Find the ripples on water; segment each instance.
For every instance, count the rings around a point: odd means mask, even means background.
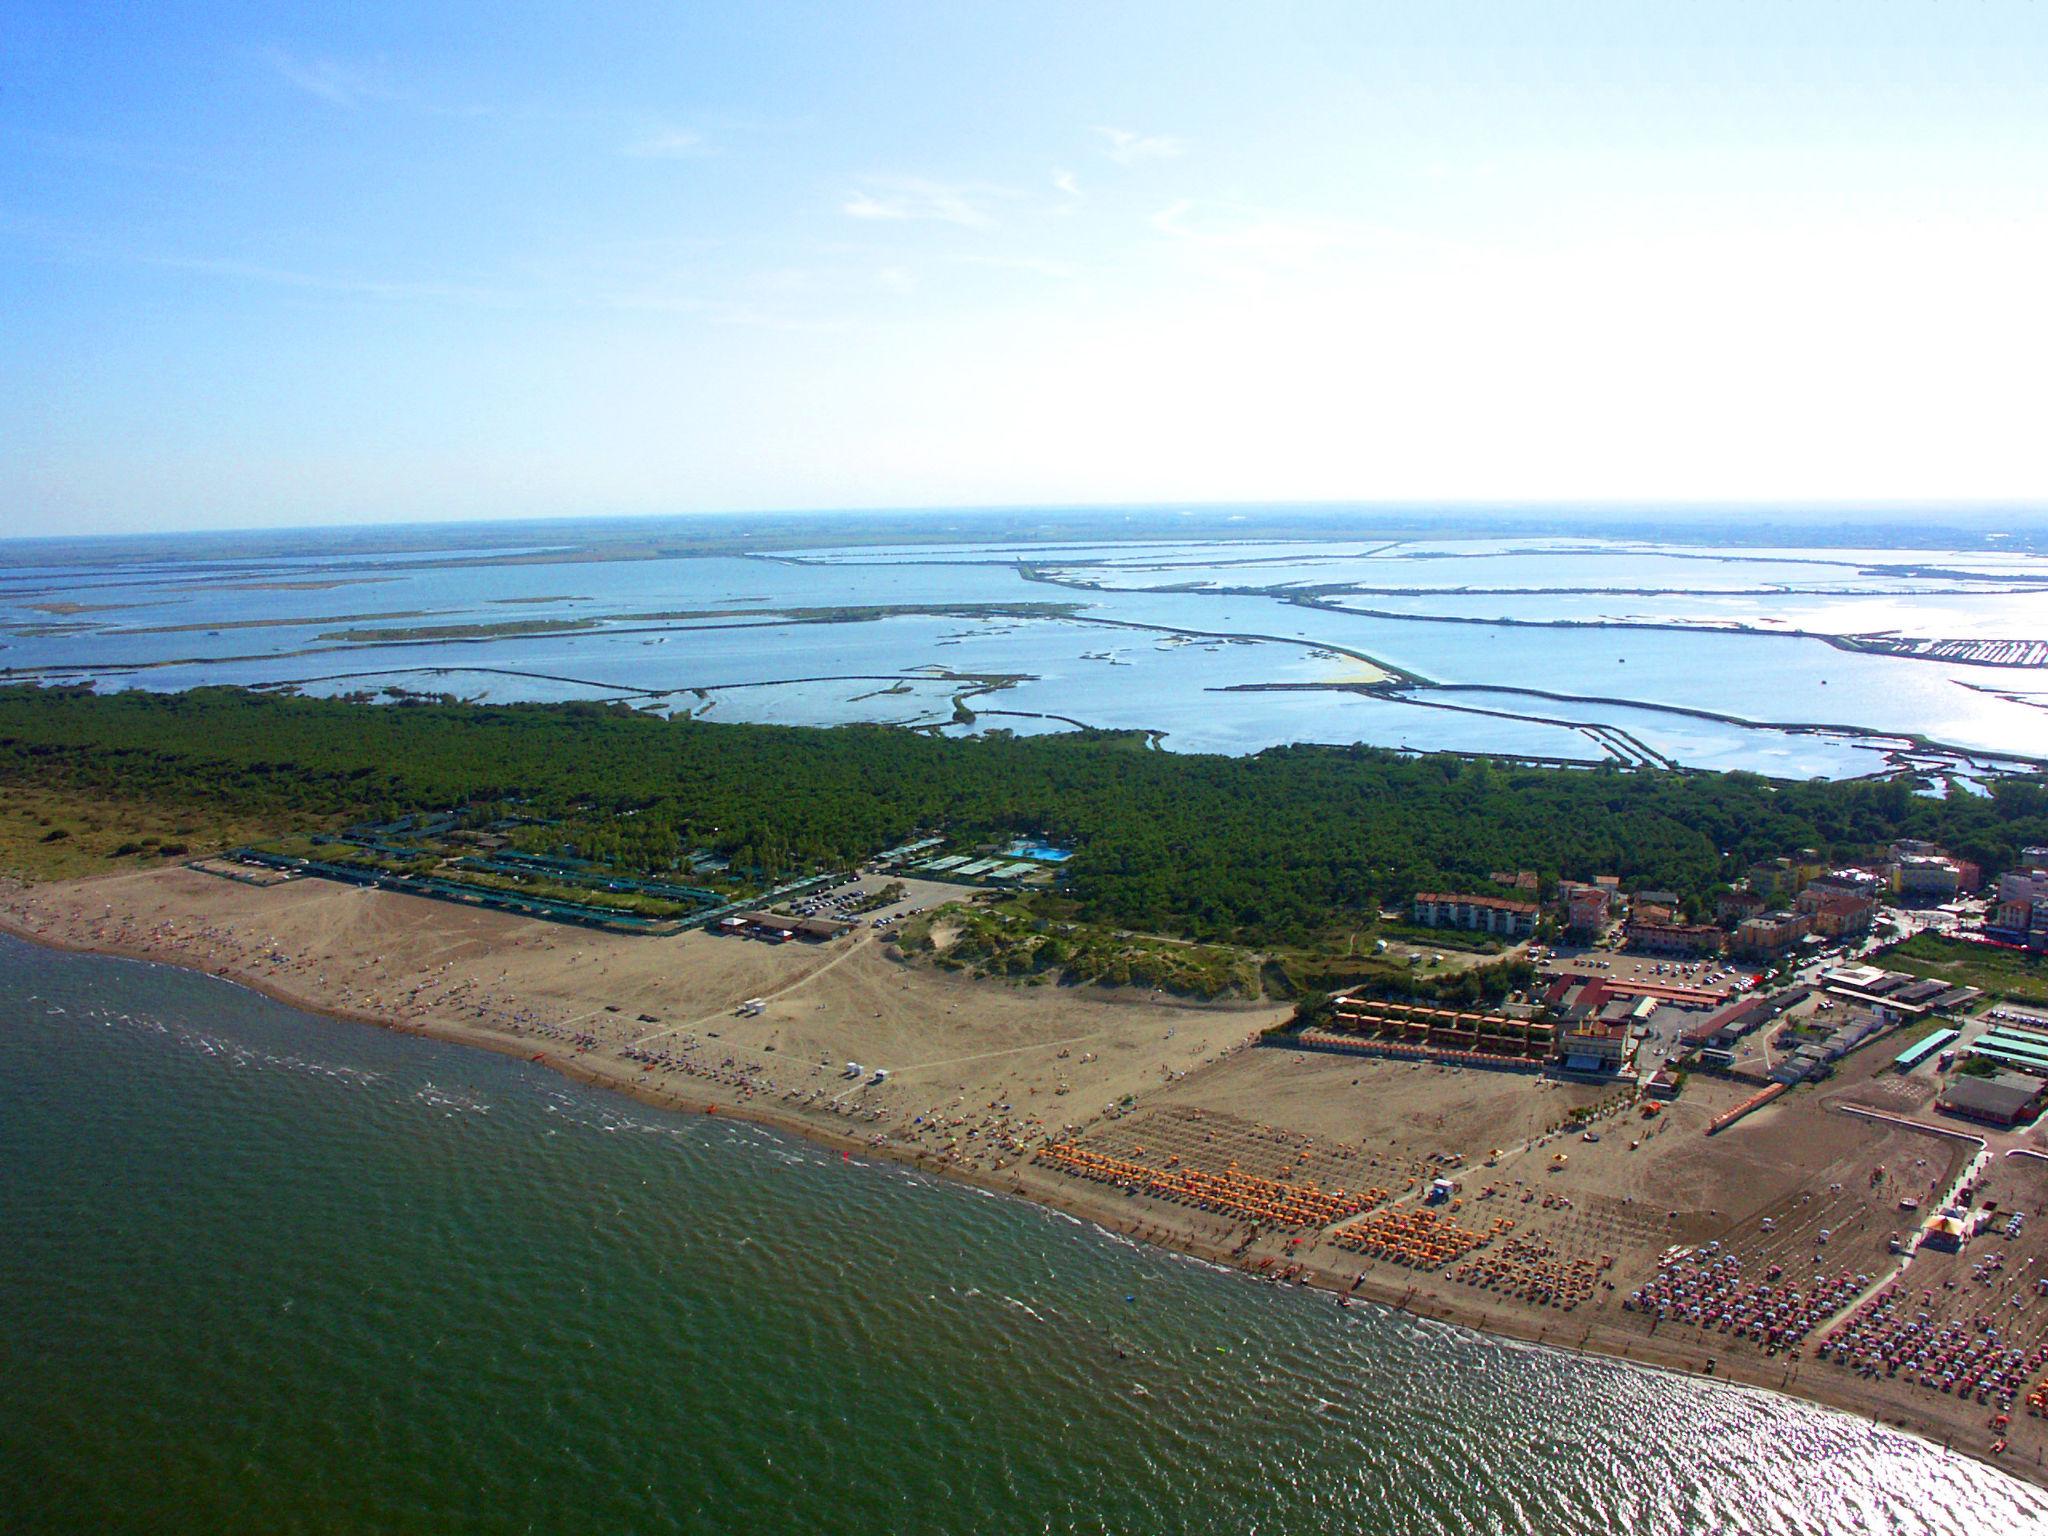
[[[1483,1339],[1459,1330],[1271,1288],[1147,1250],[1088,1224],[738,1124],[648,1111],[513,1061],[305,1016],[214,981],[158,968],[51,954],[0,940],[0,1528],[27,1530],[381,1531],[1288,1532],[2013,1532],[2048,1528],[2048,1500],[2025,1486],[1915,1439],[1769,1395]]]

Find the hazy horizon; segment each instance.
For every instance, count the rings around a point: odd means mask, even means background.
[[[1391,530],[1478,539],[1521,536],[1625,538],[1641,534],[1643,518],[1669,519],[1695,538],[1717,530],[1750,534],[1760,543],[1839,542],[1830,532],[1896,544],[1902,531],[1931,546],[2048,534],[2048,502],[1871,502],[1447,501],[996,504],[742,509],[712,508],[686,512],[561,512],[523,516],[225,524],[154,531],[51,532],[0,537],[0,551],[74,546],[137,547],[159,542],[183,545],[264,536],[275,540],[427,548],[435,538],[500,543],[521,534],[559,544],[618,543],[665,531],[704,535],[723,524],[746,523],[766,534],[819,524],[821,537],[843,526],[951,543],[1036,539],[1049,542],[1174,538],[1205,542],[1227,541],[1237,532],[1260,542],[1383,536]],[[1935,513],[1952,520],[1936,530],[1910,522]]]

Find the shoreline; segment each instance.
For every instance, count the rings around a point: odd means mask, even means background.
[[[1930,1415],[1916,1415],[1851,1391],[1860,1378],[1805,1354],[1774,1360],[1744,1351],[1732,1340],[1722,1347],[1677,1336],[1662,1341],[1604,1319],[1527,1314],[1485,1304],[1485,1292],[1455,1299],[1431,1282],[1442,1277],[1413,1270],[1406,1281],[1337,1267],[1353,1257],[1321,1235],[1304,1237],[1297,1251],[1282,1232],[1233,1247],[1184,1210],[1149,1207],[1133,1220],[1129,1197],[1107,1187],[1067,1179],[1035,1164],[1027,1153],[994,1169],[976,1168],[878,1133],[860,1135],[827,1116],[758,1101],[768,1096],[700,1078],[681,1084],[622,1067],[593,1052],[512,1039],[484,1028],[425,1016],[412,1019],[338,1004],[220,962],[156,946],[82,939],[35,929],[0,909],[0,932],[45,949],[175,967],[252,990],[284,1006],[347,1023],[366,1025],[526,1060],[588,1087],[616,1092],[663,1111],[731,1117],[851,1155],[884,1160],[1088,1222],[1101,1230],[1264,1283],[1326,1292],[1340,1307],[1355,1299],[1394,1313],[1510,1342],[1761,1390],[1823,1406],[1968,1456],[2035,1487],[2048,1488],[2048,1468],[2041,1460],[1994,1457]]]

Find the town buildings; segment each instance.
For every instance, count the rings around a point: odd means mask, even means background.
[[[1802,913],[1781,910],[1745,918],[1735,928],[1730,941],[1731,952],[1740,957],[1763,960],[1775,960],[1787,954],[1809,930],[1811,920]]]
[[[1417,893],[1413,903],[1414,921],[1425,927],[1452,927],[1516,938],[1528,937],[1534,933],[1540,913],[1538,904],[1503,898],[1436,893]]]
[[[1806,918],[1811,931],[1827,938],[1849,938],[1867,933],[1872,928],[1878,904],[1873,896],[1837,886],[1825,886],[1817,882],[1800,893],[1795,902],[1795,911]]]
[[[1695,924],[1631,917],[1624,929],[1625,939],[1630,948],[1649,953],[1679,956],[1704,956],[1721,954],[1725,944],[1725,936],[1720,928],[1707,924]]]
[[[1611,920],[1613,899],[1611,890],[1604,885],[1573,882],[1560,882],[1559,900],[1567,931],[1574,940],[1582,943],[1596,940],[1607,928]]]
[[[2048,949],[2048,867],[2031,867],[2008,872],[2000,880],[1995,903],[1987,915],[1986,928],[1992,938],[2037,949]],[[2040,857],[2048,865],[2048,850],[2031,848],[2025,851],[2028,857]]]

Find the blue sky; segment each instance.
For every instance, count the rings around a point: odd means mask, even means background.
[[[1233,500],[2038,500],[2048,489],[2041,435],[2048,328],[2048,6],[1988,3],[1081,5],[54,5],[6,0],[0,14],[0,517],[16,533],[713,509]]]

